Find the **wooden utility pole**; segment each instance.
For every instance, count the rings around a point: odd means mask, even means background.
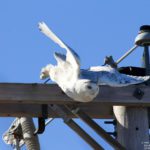
[[[130,106],[132,107],[122,106],[113,106],[113,110],[115,117],[117,121],[116,132],[117,130],[117,140],[128,150],[146,150],[150,149],[149,134],[149,124],[148,111],[147,107],[138,107]],[[145,68],[145,75],[150,75],[150,67],[149,54],[150,38],[150,26],[146,25],[145,25],[140,28],[140,31],[138,35],[135,40],[135,44],[138,46],[144,47],[143,64]],[[140,101],[142,97],[144,94],[144,92],[139,89],[138,89],[136,93],[134,93],[134,96]],[[148,85],[149,87],[149,83],[148,81]]]
[[[128,150],[146,150],[146,148],[144,148],[149,146],[150,149],[149,140],[149,130],[148,117],[147,108],[137,107],[132,107],[118,106],[114,106],[113,108],[114,114],[116,118],[117,122],[117,140]]]

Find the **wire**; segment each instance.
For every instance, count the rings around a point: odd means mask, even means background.
[[[43,83],[46,84],[49,80],[50,82],[50,78],[49,78]]]
[[[50,118],[46,121],[45,126],[46,126],[54,120],[54,118]]]

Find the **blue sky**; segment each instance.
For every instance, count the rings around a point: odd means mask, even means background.
[[[104,1],[96,0],[42,0],[44,1],[30,0],[22,1],[18,0],[0,0],[0,17],[1,21],[0,26],[0,78],[0,82],[10,82],[33,83],[42,83],[39,78],[40,68],[49,63],[55,63],[53,56],[54,51],[64,51],[51,41],[40,33],[37,27],[38,21],[45,21],[57,35],[77,52],[81,58],[82,68],[87,68],[94,65],[103,65],[104,56],[113,55],[114,59],[116,60],[130,48],[132,47],[140,26],[144,24],[150,24],[150,18],[149,11],[150,1],[146,0],[131,1],[129,0],[123,1],[117,0],[113,1],[107,0]],[[46,132],[40,136],[41,148],[43,150],[47,150],[51,149],[56,150],[91,150],[91,148],[64,124],[62,120],[58,119],[52,122],[46,129]],[[141,62],[142,48],[139,48],[120,64],[120,66],[125,66],[129,65],[140,66]],[[2,135],[8,128],[13,118],[0,118],[0,135]],[[104,146],[108,150],[112,149],[103,141],[90,129],[80,121],[77,121]],[[0,150],[11,150],[10,146],[5,145],[0,138]],[[112,127],[103,125],[103,121],[95,120],[107,130],[112,130]]]

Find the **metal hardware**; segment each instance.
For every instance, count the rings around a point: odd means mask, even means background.
[[[140,100],[143,98],[144,94],[144,93],[140,88],[136,88],[133,94],[133,96]]]
[[[116,64],[118,64],[123,60],[131,53],[138,47],[138,45],[134,45],[130,50],[126,52],[123,56],[116,61]]]
[[[72,110],[67,106],[65,107],[69,109],[67,110],[69,110],[82,120],[93,129],[96,133],[102,137],[113,147],[117,149],[124,150],[126,149],[117,141],[108,134],[107,133],[104,129],[99,126],[96,122],[91,119],[88,115],[78,108]]]
[[[150,45],[150,25],[144,25],[140,27],[140,32],[139,33],[135,39],[135,44],[139,46],[141,46]]]
[[[101,147],[92,137],[88,134],[75,122],[71,119],[67,117],[67,113],[65,112],[69,111],[67,109],[63,107],[63,109],[61,106],[57,105],[49,105],[50,109],[51,109],[61,117],[66,125],[68,126],[74,131],[83,139],[92,147],[93,147],[94,150],[103,150],[105,149]]]
[[[48,117],[48,108],[47,104],[43,104],[42,107],[42,117],[39,117],[38,120],[38,127],[34,133],[34,135],[38,134],[42,134],[45,130],[45,119],[49,118]]]
[[[106,133],[115,137],[117,137],[117,132],[115,131],[113,132],[108,132]]]
[[[117,123],[117,121],[115,119],[111,121],[104,121],[105,124],[111,124],[115,126]]]

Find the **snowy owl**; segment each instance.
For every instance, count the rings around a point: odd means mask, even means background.
[[[143,77],[131,76],[119,73],[116,69],[111,67],[112,66],[98,66],[92,67],[88,70],[84,69],[80,69],[80,60],[78,54],[53,33],[44,22],[40,22],[39,24],[39,28],[42,33],[43,33],[53,41],[66,50],[66,55],[56,52],[55,51],[54,56],[57,62],[57,65],[48,64],[48,65],[42,68],[40,78],[43,79],[50,77],[51,80],[57,83],[60,88],[70,97],[74,100],[76,101],[85,102],[89,102],[91,101],[98,95],[99,91],[99,85],[108,85],[113,87],[117,87],[128,86],[128,85],[141,83],[147,81],[150,77],[148,76]]]

